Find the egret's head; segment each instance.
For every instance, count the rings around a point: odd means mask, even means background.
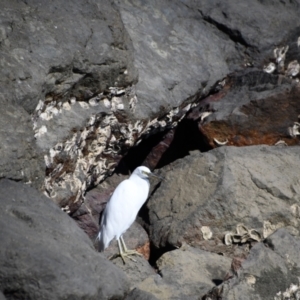
[[[150,169],[144,166],[139,166],[141,167],[137,167],[133,172],[133,174],[137,175],[142,178],[149,178],[149,175],[150,177],[152,173],[151,173]]]
[[[134,170],[132,174],[134,174],[144,179],[150,178],[148,177],[150,176],[156,177],[161,179],[162,179],[162,178],[158,176],[153,174],[148,167],[143,166],[139,166],[141,167],[138,167]]]

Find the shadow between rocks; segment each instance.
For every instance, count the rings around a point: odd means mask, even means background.
[[[189,119],[183,119],[177,126],[173,140],[170,145],[168,149],[164,152],[159,161],[156,167],[159,169],[171,163],[176,160],[184,157],[188,155],[190,151],[197,150],[201,152],[206,152],[212,149],[206,142],[205,138],[199,130],[197,121]]]
[[[156,166],[151,169],[160,169],[176,160],[188,156],[190,151],[197,150],[203,153],[212,149],[208,144],[204,136],[199,130],[197,121],[195,120],[184,118],[175,129],[170,129],[154,134],[142,141],[136,146],[130,149],[126,155],[122,158],[115,171],[116,173],[120,174],[127,175],[137,167],[143,164],[147,165],[147,161],[149,160],[149,155],[154,153],[155,158],[157,162],[151,164]],[[157,146],[162,142],[166,145],[165,151],[161,151]],[[172,139],[167,138],[167,134],[172,130],[174,130],[174,135]]]

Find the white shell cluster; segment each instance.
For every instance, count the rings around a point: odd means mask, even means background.
[[[294,60],[289,63],[286,71],[286,75],[290,77],[294,77],[298,75],[300,70],[300,66],[297,60]]]
[[[240,244],[246,243],[248,242],[255,241],[259,242],[261,240],[261,236],[259,232],[254,229],[248,229],[245,225],[241,224],[238,224],[236,228],[236,232],[230,232],[226,233],[224,237],[224,241],[225,245]]]
[[[225,145],[229,142],[227,138],[225,141],[219,141],[218,139],[214,138],[213,141],[219,146],[224,146]]]
[[[40,101],[33,116],[33,121],[37,139],[47,132],[46,124],[37,129],[38,120],[46,121],[58,116],[65,110],[71,110],[77,102],[81,109],[85,110],[100,105],[107,110],[104,112],[91,114],[84,127],[74,133],[67,140],[58,142],[55,146],[50,149],[48,154],[44,156],[45,162],[47,169],[47,175],[44,182],[45,194],[50,197],[61,206],[64,211],[71,212],[70,204],[81,203],[84,199],[84,195],[88,187],[99,184],[103,180],[111,173],[116,165],[120,152],[121,147],[130,147],[141,141],[143,137],[155,129],[172,128],[183,118],[192,105],[190,103],[181,109],[175,107],[166,115],[161,119],[131,121],[124,119],[118,119],[117,111],[127,110],[134,112],[138,101],[132,86],[128,90],[112,87],[106,95],[100,94],[92,98],[87,102],[81,102],[72,97],[69,101],[62,104],[58,104],[54,101],[48,101],[47,106],[44,102]],[[63,193],[65,198],[61,199]]]
[[[290,208],[293,216],[296,218],[300,219],[300,206],[296,204],[293,204]]]
[[[299,135],[300,135],[300,123],[296,122],[294,122],[294,125],[288,128],[288,132],[291,137],[295,137]]]
[[[288,146],[286,142],[285,141],[280,139],[281,140],[279,140],[273,145],[278,146]]]
[[[272,73],[276,70],[276,66],[275,63],[271,62],[262,69],[267,73]]]
[[[275,48],[273,52],[276,63],[276,65],[274,62],[270,62],[268,65],[264,66],[263,70],[267,73],[272,73],[277,69],[280,73],[284,73],[287,76],[293,78],[297,76],[299,74],[300,70],[300,65],[298,61],[294,60],[289,62],[286,69],[285,68],[285,64],[286,54],[289,50],[289,46],[282,46],[284,47],[279,47]],[[297,44],[299,48],[300,42],[300,36],[297,41]]]
[[[284,63],[286,54],[289,48],[289,46],[284,47],[283,45],[283,47],[275,48],[274,51],[274,56],[276,60],[277,64],[279,64],[279,65],[283,63]]]
[[[278,229],[284,227],[284,223],[280,222],[276,224],[273,224],[269,221],[264,221],[263,224],[263,237],[266,238]]]
[[[274,300],[288,300],[293,299],[297,300],[300,299],[300,281],[297,286],[297,284],[291,284],[289,288],[285,289],[287,290],[283,292],[278,292],[274,298]]]
[[[203,237],[204,240],[208,240],[212,238],[213,234],[210,228],[211,227],[206,226],[202,226],[201,229],[201,230]]]

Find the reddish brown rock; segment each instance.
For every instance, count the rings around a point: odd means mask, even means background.
[[[202,100],[197,107],[194,108],[187,117],[198,121],[199,130],[205,137],[209,145],[214,148],[226,143],[226,145],[242,146],[257,145],[262,144],[273,145],[280,141],[284,142],[288,145],[295,145],[299,143],[299,139],[290,135],[289,128],[293,126],[294,122],[298,122],[298,116],[300,112],[300,85],[295,81],[275,75],[265,73],[261,71],[251,70],[242,74],[232,75],[225,79],[226,84],[221,91]],[[203,118],[203,112],[211,112],[206,118]]]
[[[157,165],[164,154],[170,146],[174,138],[175,130],[176,129],[171,129],[170,131],[166,133],[166,134],[160,142],[154,147],[153,147],[151,151],[142,164],[149,167],[150,169],[154,169]]]

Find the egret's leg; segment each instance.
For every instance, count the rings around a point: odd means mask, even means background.
[[[125,264],[125,257],[127,257],[133,261],[136,262],[136,260],[135,260],[129,255],[133,255],[138,253],[134,250],[132,251],[128,250],[125,244],[123,239],[122,238],[121,236],[121,243],[119,238],[117,241],[118,241],[119,253],[120,251],[119,255],[120,255],[122,259],[124,264]]]
[[[122,248],[122,246],[120,242],[120,239],[117,239],[119,251],[119,253],[122,259],[124,264],[125,264],[125,257],[123,256],[124,252]]]
[[[120,239],[117,239],[119,251],[119,257],[120,255],[122,259],[124,264],[125,264],[125,257],[127,257],[133,261],[136,262],[136,260],[129,256],[134,255],[138,255],[142,256],[142,254],[141,254],[135,250],[128,250],[124,241],[122,237],[118,238]],[[109,258],[111,260],[117,257],[118,255],[115,254]],[[121,238],[121,242],[120,240]]]
[[[124,250],[124,254],[127,256],[132,255],[137,255],[141,256],[143,255],[135,250],[128,250],[128,248],[127,248],[123,238],[124,237],[120,236],[121,242]]]

